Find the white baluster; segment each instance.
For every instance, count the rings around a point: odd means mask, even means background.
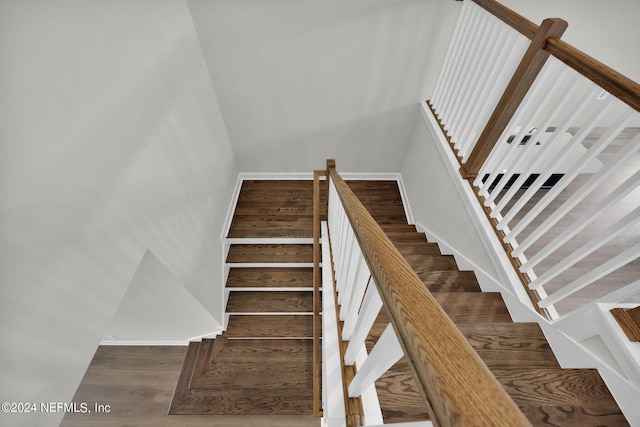
[[[528,212],[523,221],[540,214],[551,202],[580,172],[586,163],[594,159],[611,141],[625,126],[635,111],[630,108],[628,108],[611,127],[607,129],[600,139],[581,157],[574,164],[574,165],[550,191]],[[536,193],[536,187],[532,185],[518,201],[513,206],[498,225],[499,230],[509,223],[531,198]],[[556,163],[549,164],[536,180],[536,182],[545,182],[551,175],[556,164],[564,160],[571,152],[571,147],[582,142],[582,138],[578,139],[576,134],[569,142],[566,149],[560,152],[556,159]],[[589,127],[594,127],[595,123]]]
[[[528,261],[523,267],[530,269],[532,265],[535,265],[569,240],[591,223],[595,218],[611,206],[615,204],[637,188],[640,184],[640,171],[638,171],[603,199],[569,227],[554,239]]]
[[[355,362],[361,345],[364,345],[366,338],[381,309],[383,304],[372,277],[364,297],[350,340],[345,353],[345,365],[352,366]]]
[[[551,88],[550,93],[554,93],[559,89],[559,85],[564,84],[565,88],[560,97],[560,102],[557,102],[554,108],[550,108],[549,112],[543,120],[537,125],[538,127],[531,135],[529,142],[515,159],[512,164],[508,167],[509,171],[524,170],[510,188],[501,198],[496,204],[495,211],[500,212],[504,209],[527,179],[533,169],[544,156],[540,155],[533,157],[527,155],[537,148],[536,143],[542,134],[544,134],[554,118],[557,119],[558,113],[563,109],[570,98],[571,94],[577,89],[579,75],[573,72],[573,78],[571,82],[565,82],[565,78],[570,70],[566,67],[560,70],[560,74],[554,77],[555,82],[553,87]],[[532,158],[528,165],[524,165],[524,159]],[[540,103],[541,107],[545,106],[545,103]],[[502,184],[500,191],[505,187]],[[541,108],[537,111],[545,111]],[[545,98],[550,98],[547,94]],[[508,180],[504,180],[505,185]],[[509,176],[512,173],[508,172]]]
[[[529,284],[529,289],[537,289],[544,285],[554,278],[565,271],[569,268],[606,244],[618,236],[626,232],[640,220],[640,207],[638,207],[611,226],[601,232],[570,255],[540,276],[538,277]]]
[[[486,66],[487,77],[483,79],[483,84],[479,86],[481,90],[474,104],[469,107],[474,114],[464,126],[460,138],[463,145],[460,153],[463,157],[463,164],[467,161],[481,132],[488,121],[491,114],[498,102],[500,95],[509,82],[517,64],[516,59],[520,59],[524,52],[525,38],[518,33],[503,25],[499,37],[500,43],[495,43],[495,52],[490,56]]]
[[[482,13],[478,20],[475,36],[471,42],[468,55],[463,70],[466,70],[466,76],[459,88],[458,98],[454,100],[455,104],[455,108],[450,115],[450,134],[457,147],[461,147],[461,142],[456,142],[459,135],[459,129],[465,121],[462,112],[467,104],[472,101],[469,99],[473,86],[470,85],[477,80],[479,55],[481,54],[483,44],[486,40],[485,32],[487,26],[490,22],[491,15],[487,13]]]
[[[452,39],[449,46],[445,60],[434,91],[434,95],[432,98],[434,109],[437,109],[441,104],[443,93],[446,93],[450,76],[455,69],[453,65],[455,61],[456,53],[460,47],[463,30],[466,26],[469,14],[469,1],[462,4],[461,13],[456,25]]]
[[[570,283],[559,290],[551,294],[539,302],[540,307],[545,308],[550,306],[591,284],[601,278],[634,260],[640,257],[640,242],[625,251],[579,278]]]
[[[365,263],[363,263],[354,281],[354,285],[349,299],[343,306],[341,310],[345,311],[346,315],[343,326],[343,333],[342,338],[346,341],[350,340],[354,329],[363,298],[371,277],[370,273]]]
[[[454,73],[451,83],[451,90],[447,97],[443,100],[442,115],[443,120],[449,118],[455,108],[455,102],[458,98],[462,84],[467,77],[469,70],[464,67],[470,54],[470,46],[473,39],[474,30],[478,27],[478,18],[483,14],[480,8],[472,8],[470,15],[468,24],[464,28],[463,42],[458,56],[456,62],[456,73]],[[448,122],[443,122],[445,129],[449,129]]]
[[[391,324],[389,324],[376,344],[363,365],[358,367],[358,372],[351,382],[348,387],[348,393],[349,397],[356,397],[361,395],[364,390],[375,382],[379,377],[396,363],[404,354],[401,346]]]
[[[614,158],[610,161],[594,175],[564,203],[557,209],[539,226],[524,240],[520,242],[518,247],[513,251],[512,256],[518,257],[562,218],[566,215],[579,203],[583,200],[599,185],[614,172],[618,170],[619,166],[628,159],[628,157],[640,149],[640,134],[628,143],[618,152]],[[522,266],[521,271],[527,271],[537,264],[531,259],[526,264]]]

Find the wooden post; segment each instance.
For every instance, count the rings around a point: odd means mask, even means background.
[[[322,283],[320,265],[321,258],[320,243],[321,226],[320,221],[320,176],[326,176],[326,171],[314,171],[313,194],[313,378],[314,382],[313,395],[313,409],[315,417],[323,417],[323,411],[321,406],[322,394],[322,361],[321,356],[322,352],[320,343],[321,331],[321,322],[320,311],[321,303],[320,288]]]
[[[610,312],[616,320],[621,328],[625,333],[625,334],[630,341],[640,341],[640,306],[633,309],[613,308]]]
[[[478,174],[480,169],[495,146],[538,75],[546,62],[550,54],[544,50],[548,38],[559,38],[567,28],[567,22],[561,19],[549,18],[543,21],[508,85],[483,131],[468,160],[459,170],[464,179],[474,179]]]

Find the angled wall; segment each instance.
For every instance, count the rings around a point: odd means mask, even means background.
[[[69,402],[97,346],[123,298],[145,252],[149,249],[187,292],[195,297],[214,319],[221,320],[222,271],[222,245],[219,238],[238,171],[189,10],[183,0],[47,1],[1,1],[0,7],[0,191],[0,402]],[[63,414],[0,414],[0,425],[57,425]]]

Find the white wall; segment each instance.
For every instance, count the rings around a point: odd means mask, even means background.
[[[441,57],[446,49],[461,3],[450,0],[236,0],[187,0],[192,13],[240,169],[244,172],[305,172],[324,167],[325,158],[335,158],[341,172],[397,172],[401,166],[414,123],[414,104],[424,99],[439,70]]]
[[[500,282],[499,277],[476,229],[472,219],[439,152],[435,141],[421,116],[416,122],[401,173],[415,223],[423,226],[445,243],[495,280]],[[419,106],[415,105],[415,115],[420,116]]]
[[[500,2],[538,25],[546,18],[561,18],[570,23],[562,39],[584,52],[637,82],[640,82],[640,56],[637,49],[640,44],[640,27],[637,22],[640,15],[640,2],[636,0],[545,0],[501,0]]]
[[[220,233],[238,171],[188,7],[183,0],[61,0],[55,1],[16,0],[0,2],[0,318],[0,402],[69,402],[111,318],[115,313],[147,248],[217,320],[222,319],[221,306],[222,285]],[[62,414],[20,416],[0,413],[0,425],[57,425]]]
[[[117,310],[105,330],[102,345],[140,344],[145,345],[186,345],[186,342],[203,336],[222,332],[222,326],[182,284],[151,251],[147,249]]]

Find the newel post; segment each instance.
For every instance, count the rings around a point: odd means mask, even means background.
[[[633,309],[613,308],[610,312],[616,320],[627,337],[631,341],[637,342],[640,341],[640,306]]]
[[[556,18],[548,18],[543,21],[533,38],[530,45],[479,138],[468,160],[459,170],[464,179],[474,179],[477,175],[504,131],[544,65],[550,54],[544,48],[549,38],[560,38],[568,26],[566,21]]]

